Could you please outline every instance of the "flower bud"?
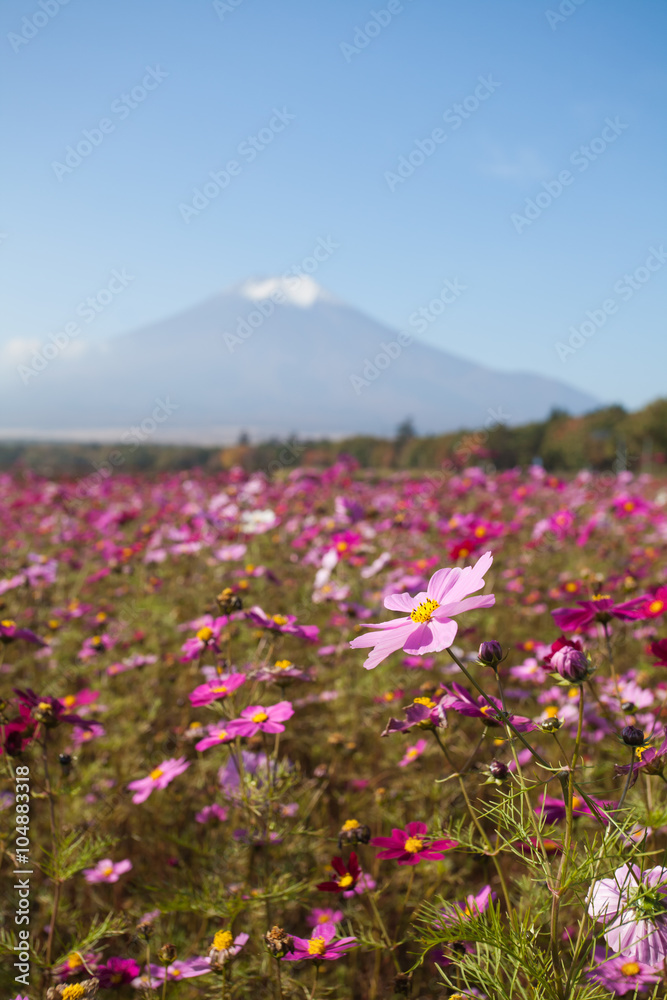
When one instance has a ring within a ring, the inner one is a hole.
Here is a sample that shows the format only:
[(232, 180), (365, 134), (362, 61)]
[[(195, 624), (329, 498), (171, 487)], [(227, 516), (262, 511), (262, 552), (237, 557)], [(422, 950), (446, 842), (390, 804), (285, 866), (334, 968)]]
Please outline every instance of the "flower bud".
[(269, 951), (275, 958), (279, 959), (294, 951), (294, 945), (293, 938), (289, 935), (281, 927), (275, 926), (270, 930), (265, 933), (265, 941)]
[(499, 642), (495, 640), (483, 642), (480, 646), (478, 653), (478, 659), (481, 664), (495, 669), (503, 658), (503, 651)]
[(561, 729), (563, 725), (563, 721), (557, 717), (548, 717), (540, 723), (540, 728), (545, 732), (556, 732)]
[(158, 958), (161, 963), (168, 965), (172, 963), (176, 959), (177, 951), (174, 945), (170, 943), (166, 943), (158, 950)]
[(622, 740), (626, 745), (634, 748), (641, 746), (644, 742), (644, 731), (634, 726), (626, 726), (622, 731), (621, 736)]
[(572, 683), (582, 683), (592, 672), (591, 662), (584, 652), (565, 645), (551, 656), (551, 664), (562, 678)]
[(494, 758), (489, 765), (489, 772), (494, 779), (503, 780), (507, 777), (509, 770), (507, 764)]

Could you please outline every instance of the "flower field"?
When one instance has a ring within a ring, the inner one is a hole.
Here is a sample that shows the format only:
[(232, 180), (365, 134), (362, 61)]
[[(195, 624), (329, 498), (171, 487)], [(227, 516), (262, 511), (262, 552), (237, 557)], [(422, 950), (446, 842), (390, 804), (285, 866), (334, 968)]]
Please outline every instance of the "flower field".
[(662, 768), (667, 749), (667, 482), (646, 475), (581, 473), (565, 479), (537, 467), (490, 474), (476, 467), (454, 474), (371, 473), (342, 456), (329, 469), (298, 468), (272, 477), (240, 470), (100, 478), (82, 493), (73, 482), (0, 474), (0, 660), (1, 995), (9, 1000), (84, 1000), (89, 997), (222, 1000), (488, 997), (556, 1000), (667, 996), (667, 805)]

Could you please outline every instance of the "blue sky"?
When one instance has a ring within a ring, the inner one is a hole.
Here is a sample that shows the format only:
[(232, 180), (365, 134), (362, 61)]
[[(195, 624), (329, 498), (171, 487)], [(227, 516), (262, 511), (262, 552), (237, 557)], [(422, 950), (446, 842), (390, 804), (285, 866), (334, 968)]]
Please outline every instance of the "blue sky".
[[(167, 316), (251, 275), (281, 274), (305, 258), (321, 237), (341, 244), (313, 276), (327, 289), (393, 327), (406, 327), (410, 315), (438, 295), (446, 279), (457, 279), (466, 289), (451, 309), (428, 325), (424, 339), (489, 366), (553, 374), (605, 400), (638, 406), (667, 391), (667, 339), (664, 332), (667, 230), (664, 199), (667, 6), (660, 0), (377, 0), (140, 0), (3, 0), (1, 14), (5, 200), (0, 217), (2, 268), (0, 358), (63, 327), (81, 301), (107, 286), (114, 268), (134, 278), (98, 317), (90, 336), (106, 337)], [(236, 162), (225, 188), (195, 213), (182, 209), (230, 161)], [(79, 165), (66, 150), (95, 139)]]

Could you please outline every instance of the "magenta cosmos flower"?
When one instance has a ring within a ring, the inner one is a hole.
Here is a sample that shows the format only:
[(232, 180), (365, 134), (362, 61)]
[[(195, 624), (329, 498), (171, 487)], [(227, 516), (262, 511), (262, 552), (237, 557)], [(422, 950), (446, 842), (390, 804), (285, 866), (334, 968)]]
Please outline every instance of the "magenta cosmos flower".
[(95, 975), (99, 980), (101, 989), (119, 988), (122, 986), (132, 982), (140, 973), (140, 966), (134, 959), (125, 959), (118, 957), (110, 957), (105, 964), (100, 965), (96, 970)]
[(565, 632), (583, 628), (596, 621), (603, 623), (607, 622), (614, 618), (621, 620), (640, 620), (646, 617), (645, 612), (647, 598), (643, 596), (618, 604), (607, 595), (596, 595), (590, 600), (577, 602), (578, 608), (559, 608), (552, 611), (552, 616), (557, 627)]
[(227, 726), (227, 732), (232, 736), (250, 737), (261, 731), (268, 734), (284, 732), (285, 727), (282, 723), (291, 717), (295, 713), (290, 701), (282, 701), (274, 705), (265, 707), (259, 705), (249, 706), (241, 712), (240, 719), (232, 720)]
[(635, 993), (644, 991), (647, 987), (660, 981), (660, 976), (653, 967), (637, 961), (626, 955), (616, 955), (608, 958), (604, 947), (598, 945), (595, 950), (595, 959), (597, 964), (585, 975), (599, 983), (612, 993), (622, 996), (629, 992)]
[(95, 867), (83, 870), (87, 882), (91, 884), (104, 882), (111, 883), (117, 882), (121, 874), (124, 874), (132, 869), (132, 864), (130, 860), (126, 859), (116, 863), (113, 862), (109, 859), (104, 859), (98, 863)]
[(623, 865), (615, 871), (613, 877), (599, 880), (594, 885), (589, 906), (589, 915), (605, 924), (603, 932), (609, 946), (614, 953), (621, 954), (637, 962), (655, 966), (667, 958), (667, 868), (655, 867), (642, 872), (638, 865)]
[(426, 824), (419, 822), (410, 822), (404, 830), (393, 828), (391, 837), (378, 837), (371, 840), (371, 845), (386, 848), (378, 853), (377, 857), (381, 859), (395, 859), (401, 865), (416, 865), (421, 860), (438, 860), (444, 858), (444, 851), (458, 846), (458, 842), (446, 839), (432, 840), (427, 836), (428, 830)]
[(193, 706), (205, 706), (216, 700), (222, 699), (231, 694), (245, 682), (245, 675), (240, 673), (235, 673), (221, 676), (197, 687), (190, 693), (189, 697)]
[(389, 595), (384, 602), (386, 609), (405, 612), (408, 616), (367, 626), (380, 631), (361, 635), (349, 643), (354, 648), (374, 646), (363, 665), (367, 669), (373, 669), (393, 652), (402, 649), (408, 654), (419, 655), (441, 651), (451, 646), (457, 634), (458, 626), (451, 616), (478, 608), (491, 607), (495, 602), (495, 595), (467, 596), (483, 587), (485, 574), (493, 561), (492, 553), (486, 552), (473, 567), (440, 569), (431, 577), (426, 590), (413, 597), (406, 593)]
[(293, 952), (283, 956), (282, 961), (298, 961), (306, 959), (324, 960), (335, 960), (341, 957), (349, 949), (356, 946), (356, 937), (347, 937), (334, 940), (336, 933), (336, 927), (334, 923), (323, 923), (313, 929), (310, 939), (304, 939), (296, 936), (292, 937), (294, 948)]
[(154, 789), (165, 789), (175, 777), (187, 770), (190, 764), (182, 757), (177, 759), (169, 759), (164, 761), (144, 778), (133, 781), (128, 784), (128, 789), (136, 792), (131, 799), (136, 805), (145, 801), (151, 794)]

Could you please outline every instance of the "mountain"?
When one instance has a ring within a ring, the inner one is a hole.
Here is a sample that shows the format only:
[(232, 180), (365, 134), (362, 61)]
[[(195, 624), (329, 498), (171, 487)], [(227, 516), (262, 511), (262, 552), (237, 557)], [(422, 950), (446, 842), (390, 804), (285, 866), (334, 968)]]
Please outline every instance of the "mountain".
[(483, 367), (389, 328), (335, 298), (308, 277), (252, 279), (179, 314), (98, 344), (87, 344), (81, 336), (36, 373), (26, 369), (3, 383), (0, 402), (0, 436), (96, 440), (126, 439), (130, 428), (143, 426), (143, 440), (227, 443), (245, 429), (254, 439), (291, 434), (333, 436), (355, 433), (389, 434), (409, 414), (420, 433), (434, 433), (498, 422), (516, 424), (544, 417), (554, 407), (578, 414), (595, 407), (598, 401), (558, 380), (523, 372), (504, 372)]

